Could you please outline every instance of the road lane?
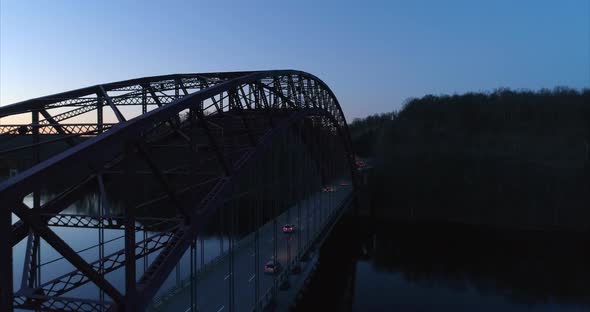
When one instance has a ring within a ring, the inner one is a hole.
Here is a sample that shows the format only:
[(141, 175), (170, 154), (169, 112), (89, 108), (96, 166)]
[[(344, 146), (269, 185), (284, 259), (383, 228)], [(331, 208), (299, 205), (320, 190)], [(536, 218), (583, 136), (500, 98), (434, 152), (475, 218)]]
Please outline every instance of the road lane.
[[(277, 275), (264, 274), (264, 264), (275, 256), (274, 243), (275, 230), (277, 238), (276, 258), (282, 264), (283, 270), (287, 269), (287, 264), (298, 255), (297, 245), (298, 235), (301, 235), (301, 250), (321, 231), (329, 217), (348, 196), (352, 190), (350, 183), (347, 185), (337, 185), (334, 192), (319, 192), (300, 202), (300, 208), (295, 205), (273, 220), (265, 224), (259, 228), (259, 288), (261, 296), (273, 287), (278, 286)], [(229, 309), (229, 289), (232, 276), (229, 275), (230, 257), (226, 255), (210, 266), (197, 274), (197, 299), (196, 305), (199, 311), (215, 311)], [(235, 311), (250, 311), (255, 304), (254, 295), (256, 277), (255, 273), (254, 240), (254, 233), (251, 233), (235, 244), (234, 259), (234, 295)], [(186, 285), (152, 308), (156, 311), (190, 311), (190, 301), (191, 287), (187, 280)], [(296, 231), (291, 234), (282, 233), (282, 226), (287, 223), (292, 223), (296, 225)], [(297, 228), (299, 215), (301, 219), (301, 226)]]

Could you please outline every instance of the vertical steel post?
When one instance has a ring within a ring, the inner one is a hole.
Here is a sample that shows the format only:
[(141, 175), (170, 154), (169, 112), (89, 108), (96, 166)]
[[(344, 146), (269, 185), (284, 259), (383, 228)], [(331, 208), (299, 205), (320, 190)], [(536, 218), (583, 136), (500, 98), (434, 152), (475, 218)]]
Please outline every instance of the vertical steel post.
[(181, 277), (180, 266), (178, 263), (175, 267), (175, 271), (176, 287), (179, 288), (181, 287)]
[[(125, 215), (126, 217), (124, 233), (125, 239), (125, 291), (125, 311), (135, 311), (138, 306), (137, 298), (136, 277), (135, 241), (135, 212), (133, 203), (129, 200), (125, 205)], [(131, 172), (130, 164), (131, 156), (134, 152), (131, 146), (127, 146), (126, 165), (126, 178), (130, 178)], [(143, 306), (146, 303), (142, 303)]]
[[(148, 243), (147, 239), (148, 239), (147, 227), (144, 227), (143, 234), (143, 238), (144, 244), (143, 249), (147, 251), (148, 249)], [(143, 271), (145, 275), (145, 273), (149, 265), (149, 254), (146, 253), (144, 257), (143, 258)]]
[(199, 302), (198, 298), (199, 284), (199, 278), (198, 274), (203, 268), (205, 261), (205, 253), (204, 255), (205, 250), (204, 245), (204, 240), (202, 236), (203, 235), (199, 236), (200, 254), (200, 265), (198, 269), (197, 270), (197, 275), (195, 279), (195, 311), (198, 311), (198, 306)]
[(147, 91), (145, 87), (143, 85), (142, 88), (142, 114), (145, 114), (147, 111)]
[[(309, 182), (307, 190), (307, 193), (310, 199), (310, 203), (309, 207), (306, 211), (306, 215), (308, 219), (308, 230), (306, 235), (307, 237), (307, 244), (310, 245), (310, 239), (312, 232), (312, 224), (313, 222), (312, 217), (314, 210), (315, 206), (316, 194), (318, 190), (316, 178), (316, 164), (314, 161), (314, 154), (315, 142), (312, 137), (309, 136), (310, 131), (309, 128), (311, 124), (311, 118), (305, 126), (304, 131), (304, 136), (306, 139), (309, 146), (306, 161), (311, 171), (306, 176), (306, 178)], [(321, 186), (320, 191), (321, 193)]]
[[(314, 193), (315, 185), (315, 181), (311, 178), (308, 177), (310, 184), (306, 189), (306, 198), (310, 196), (309, 201), (306, 207), (306, 245), (309, 245), (310, 241), (310, 231), (311, 225), (310, 212), (310, 208), (312, 209), (312, 213), (315, 205), (315, 191)], [(311, 151), (309, 156), (308, 154), (305, 160), (308, 168), (313, 169), (312, 162), (310, 165), (310, 160), (309, 158), (313, 156)], [(308, 130), (304, 122), (304, 127), (303, 131), (305, 136), (308, 137), (307, 134)], [(313, 147), (312, 143), (311, 145), (312, 140), (308, 140), (310, 147), (310, 151)], [(309, 171), (313, 178), (313, 172)]]
[(196, 241), (194, 238), (191, 242), (190, 251), (190, 303), (190, 311), (192, 312), (196, 311), (196, 273)]
[(9, 203), (4, 203), (3, 207), (0, 207), (0, 238), (0, 254), (2, 255), (0, 258), (0, 311), (13, 312), (13, 264), (11, 240), (12, 233), (11, 232), (12, 228), (11, 211)]
[(202, 236), (201, 235), (199, 239), (200, 247), (200, 251), (201, 249), (200, 256), (200, 269), (202, 269), (205, 263), (205, 255), (204, 240)]
[(103, 100), (102, 96), (97, 94), (97, 133), (102, 133), (103, 131)]
[[(100, 173), (97, 178), (98, 182), (100, 195), (99, 198), (99, 219), (100, 221), (98, 233), (99, 237), (99, 259), (104, 259), (105, 255), (104, 250), (104, 223), (103, 223), (105, 216), (105, 209), (106, 193), (102, 176)], [(99, 287), (99, 301), (104, 305), (105, 294), (103, 289)], [(104, 276), (104, 262), (100, 260), (99, 267), (99, 274)]]
[[(40, 163), (40, 148), (39, 141), (40, 143), (39, 128), (39, 111), (32, 111), (32, 117), (33, 143), (35, 143), (33, 160), (34, 164)], [(40, 199), (39, 186), (33, 191), (33, 208), (38, 209), (40, 206)]]
[[(290, 213), (291, 209), (290, 204), (290, 198), (292, 198), (292, 186), (293, 166), (293, 159), (290, 149), (289, 151), (290, 143), (290, 134), (287, 130), (284, 139), (285, 142), (281, 141), (282, 151), (282, 157), (286, 157), (286, 162), (288, 167), (286, 177), (287, 193), (282, 196), (284, 198), (283, 202), (285, 202), (287, 207), (286, 218), (287, 218), (286, 223), (291, 223), (291, 218)], [(289, 264), (291, 260), (291, 255), (290, 236), (286, 238), (287, 256), (287, 263)]]
[(219, 256), (222, 256), (224, 252), (224, 237), (223, 239), (224, 230), (223, 232), (224, 226), (224, 207), (223, 205), (220, 209), (220, 217), (219, 242), (220, 249)]
[(258, 304), (260, 299), (259, 280), (260, 267), (259, 250), (259, 229), (262, 224), (262, 215), (261, 211), (262, 207), (262, 202), (260, 199), (264, 192), (260, 188), (264, 180), (260, 173), (262, 172), (260, 167), (260, 161), (256, 158), (255, 168), (256, 168), (255, 172), (259, 175), (254, 175), (254, 185), (257, 190), (255, 190), (254, 200), (255, 218), (254, 226), (255, 226), (254, 248), (255, 258), (254, 264), (255, 268), (255, 287), (254, 291), (255, 305), (255, 310), (258, 311)]
[[(277, 194), (277, 190), (275, 189), (268, 193), (271, 194), (271, 198), (273, 225), (273, 258), (275, 262), (278, 262), (278, 243), (277, 245), (278, 237), (278, 225), (277, 221), (278, 213), (277, 200), (276, 198)], [(277, 150), (276, 146), (271, 146), (271, 173), (270, 177), (273, 178), (278, 177), (277, 162)], [(275, 274), (274, 281), (274, 286), (275, 290), (278, 289), (278, 280)], [(272, 183), (270, 187), (275, 188), (276, 184)]]
[[(236, 234), (235, 228), (236, 226), (236, 221), (235, 200), (231, 200), (229, 204), (230, 214), (229, 218), (230, 218), (229, 240), (228, 244), (229, 262), (229, 311), (231, 312), (235, 310), (234, 303), (234, 285), (234, 237)], [(232, 194), (237, 194), (234, 183), (234, 187), (232, 187)]]
[[(32, 111), (33, 137), (33, 143), (35, 144), (34, 151), (34, 164), (38, 164), (41, 160), (41, 148), (39, 144), (40, 143), (39, 122), (39, 111)], [(37, 210), (41, 207), (40, 185), (36, 185), (33, 194), (33, 208)], [(39, 235), (35, 233), (35, 241), (40, 242), (36, 246), (36, 263), (40, 265), (40, 256), (41, 250), (40, 246), (41, 244)], [(35, 280), (35, 285), (39, 285), (41, 282), (41, 267), (37, 266), (33, 272), (36, 273)]]
[(303, 184), (302, 172), (308, 170), (308, 167), (304, 165), (304, 156), (302, 152), (303, 148), (301, 142), (300, 124), (298, 124), (295, 128), (297, 132), (295, 141), (298, 152), (298, 158), (297, 163), (303, 166), (304, 170), (295, 170), (296, 174), (295, 178), (296, 192), (295, 199), (297, 203), (297, 254), (300, 254), (301, 250), (301, 236), (302, 232), (301, 223), (301, 205), (305, 203), (301, 201), (306, 197), (301, 196), (301, 188)]

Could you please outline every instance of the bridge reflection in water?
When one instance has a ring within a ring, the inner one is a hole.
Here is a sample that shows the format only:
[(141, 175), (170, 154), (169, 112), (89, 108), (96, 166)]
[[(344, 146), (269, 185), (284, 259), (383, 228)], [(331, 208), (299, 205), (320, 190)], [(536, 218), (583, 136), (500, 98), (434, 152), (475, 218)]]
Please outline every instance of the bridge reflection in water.
[[(21, 172), (0, 184), (2, 235), (9, 238), (0, 243), (1, 303), (3, 312), (14, 309), (77, 311), (132, 311), (149, 309), (167, 311), (261, 310), (276, 300), (285, 307), (296, 293), (313, 260), (309, 253), (318, 247), (354, 197), (355, 169), (346, 122), (334, 94), (318, 78), (303, 72), (286, 70), (281, 71), (173, 75), (136, 79), (90, 87), (0, 107), (0, 116), (20, 122), (0, 125), (0, 160), (23, 159), (15, 169)], [(270, 258), (283, 263), (283, 271), (266, 276), (262, 268)], [(281, 227), (287, 223), (295, 225), (295, 233), (283, 235)]]

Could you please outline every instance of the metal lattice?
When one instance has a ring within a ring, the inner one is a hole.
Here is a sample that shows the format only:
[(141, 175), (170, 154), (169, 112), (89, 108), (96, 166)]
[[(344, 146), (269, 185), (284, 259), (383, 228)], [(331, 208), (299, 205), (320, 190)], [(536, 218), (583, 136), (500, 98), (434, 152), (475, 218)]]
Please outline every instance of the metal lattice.
[[(0, 107), (0, 117), (26, 121), (0, 125), (0, 157), (26, 160), (21, 172), (0, 184), (2, 238), (0, 274), (12, 277), (12, 247), (28, 236), (30, 245), (21, 289), (14, 292), (12, 278), (1, 279), (1, 309), (19, 308), (38, 310), (92, 311), (144, 309), (185, 253), (213, 215), (225, 205), (238, 178), (245, 175), (250, 164), (262, 157), (270, 144), (305, 121), (316, 134), (316, 144), (321, 145), (323, 140), (340, 140), (344, 146), (343, 155), (352, 176), (354, 159), (344, 115), (333, 92), (317, 77), (301, 71), (281, 70), (273, 71), (185, 74), (141, 78), (89, 87)], [(125, 248), (90, 262), (86, 261), (53, 231), (52, 227), (67, 227), (124, 230)], [(111, 215), (91, 214), (85, 215), (64, 213), (68, 207), (80, 200), (91, 190), (101, 198), (116, 197), (117, 189), (143, 180), (148, 175), (153, 182), (145, 192), (151, 196), (148, 200), (122, 199), (128, 208)], [(45, 281), (35, 278), (39, 266), (36, 251), (41, 238), (76, 269), (70, 272)], [(67, 297), (68, 293), (88, 283), (94, 283), (112, 302)], [(173, 208), (168, 215), (152, 219), (136, 217), (136, 212), (163, 204)], [(121, 293), (104, 276), (126, 266), (125, 292)], [(135, 261), (156, 255), (152, 262), (144, 264), (145, 272), (139, 277), (135, 275)], [(40, 186), (55, 188), (52, 197), (41, 200)], [(138, 231), (154, 231), (151, 236), (136, 243), (135, 236)], [(32, 205), (23, 202), (27, 196), (32, 196)], [(12, 225), (11, 214), (20, 220)], [(322, 163), (331, 161), (323, 156)]]

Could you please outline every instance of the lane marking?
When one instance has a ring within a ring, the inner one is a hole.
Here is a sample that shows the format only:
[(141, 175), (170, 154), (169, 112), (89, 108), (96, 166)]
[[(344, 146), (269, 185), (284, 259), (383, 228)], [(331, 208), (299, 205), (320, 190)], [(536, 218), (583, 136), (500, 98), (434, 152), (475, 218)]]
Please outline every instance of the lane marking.
[(227, 274), (229, 275), (225, 276), (224, 280), (227, 280), (229, 278), (231, 274)]
[(252, 275), (248, 282), (251, 282), (255, 277), (255, 275)]
[(215, 312), (219, 312), (223, 310), (224, 309), (224, 305), (223, 305)]

